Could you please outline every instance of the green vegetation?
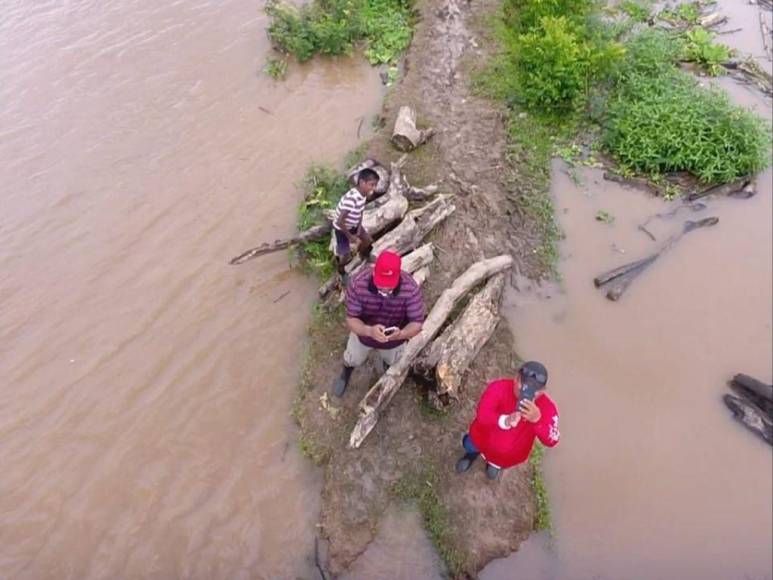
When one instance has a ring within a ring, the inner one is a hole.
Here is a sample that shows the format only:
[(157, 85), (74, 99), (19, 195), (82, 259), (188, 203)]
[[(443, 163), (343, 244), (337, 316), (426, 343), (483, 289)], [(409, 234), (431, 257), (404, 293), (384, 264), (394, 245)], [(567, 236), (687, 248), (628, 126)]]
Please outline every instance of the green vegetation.
[(529, 462), (532, 469), (532, 486), (535, 492), (537, 505), (536, 523), (535, 526), (537, 530), (546, 530), (552, 534), (552, 519), (548, 493), (545, 485), (541, 466), (544, 455), (544, 448), (539, 442), (535, 442), (533, 450), (529, 458)]
[(700, 6), (699, 2), (690, 2), (679, 4), (674, 10), (668, 9), (664, 10), (659, 13), (658, 17), (663, 20), (672, 24), (690, 24), (694, 25), (699, 23), (700, 17)]
[(759, 171), (767, 166), (771, 135), (757, 116), (731, 103), (721, 90), (701, 88), (694, 79), (677, 68), (674, 61), (680, 49), (674, 38), (663, 32), (645, 31), (629, 41), (626, 57), (617, 72), (614, 84), (607, 101), (607, 113), (602, 141), (604, 147), (625, 168), (654, 177), (670, 172), (688, 171), (704, 182), (728, 182)]
[(605, 210), (599, 210), (595, 215), (595, 220), (608, 224), (613, 224), (615, 220), (614, 216)]
[(685, 61), (697, 63), (712, 76), (716, 76), (723, 73), (722, 63), (727, 61), (730, 57), (732, 52), (728, 47), (722, 44), (716, 44), (712, 41), (714, 36), (711, 32), (699, 27), (687, 31), (684, 35), (684, 44), (683, 57)]
[(351, 54), (356, 46), (364, 45), (364, 54), (372, 64), (393, 63), (409, 44), (412, 36), (413, 12), (409, 0), (315, 0), (300, 6), (272, 0), (265, 9), (272, 19), (267, 32), (278, 50), (292, 54), (302, 63), (317, 54), (334, 55)]
[[(332, 210), (349, 187), (346, 176), (331, 168), (319, 165), (312, 165), (308, 170), (302, 182), (302, 186), (305, 193), (303, 202), (298, 207), (298, 227), (301, 231), (324, 223), (326, 219), (325, 212)], [(329, 249), (329, 237), (307, 243), (293, 250), (303, 267), (308, 271), (315, 274), (325, 280), (332, 275), (335, 269), (331, 253)]]
[(263, 70), (269, 76), (277, 80), (282, 80), (286, 76), (287, 70), (287, 61), (283, 59), (268, 58)]
[(619, 4), (619, 9), (630, 18), (633, 22), (644, 22), (649, 19), (651, 10), (650, 2), (647, 0), (625, 0)]
[(435, 470), (432, 466), (428, 466), (422, 473), (411, 476), (404, 476), (393, 485), (391, 491), (393, 495), (405, 501), (415, 502), (423, 520), (424, 525), (438, 553), (445, 563), (452, 577), (459, 577), (463, 571), (463, 557), (452, 541), (447, 507), (438, 494), (439, 479)]

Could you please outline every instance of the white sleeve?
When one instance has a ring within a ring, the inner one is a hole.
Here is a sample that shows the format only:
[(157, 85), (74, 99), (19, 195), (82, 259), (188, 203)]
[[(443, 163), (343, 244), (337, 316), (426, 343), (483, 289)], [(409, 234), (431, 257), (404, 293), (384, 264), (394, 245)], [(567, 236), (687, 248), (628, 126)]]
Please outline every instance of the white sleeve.
[(507, 423), (508, 415), (501, 415), (499, 418), (498, 423), (499, 427), (504, 430), (508, 430), (512, 427)]

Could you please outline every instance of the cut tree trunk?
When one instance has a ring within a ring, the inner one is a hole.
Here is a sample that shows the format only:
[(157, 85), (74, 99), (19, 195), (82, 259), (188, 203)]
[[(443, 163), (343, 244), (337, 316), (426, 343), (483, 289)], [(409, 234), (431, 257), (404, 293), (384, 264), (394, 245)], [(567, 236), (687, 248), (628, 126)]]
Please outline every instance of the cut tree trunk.
[(421, 332), (408, 341), (399, 360), (389, 368), (367, 393), (360, 404), (360, 416), (350, 436), (350, 447), (358, 448), (375, 426), (381, 413), (389, 403), (396, 392), (403, 383), (415, 358), (437, 334), (459, 299), (485, 279), (508, 269), (512, 266), (512, 258), (508, 255), (502, 255), (497, 257), (480, 261), (473, 264), (442, 293), (433, 307), (423, 325)]
[(368, 168), (373, 170), (379, 175), (379, 180), (374, 191), (376, 195), (382, 195), (387, 192), (390, 181), (390, 171), (379, 162), (373, 159), (367, 159), (362, 162), (354, 166), (347, 171), (347, 178), (351, 186), (357, 186), (357, 176), (362, 169)]
[(235, 265), (240, 264), (257, 257), (285, 249), (297, 245), (321, 239), (330, 233), (332, 226), (328, 221), (327, 223), (310, 228), (293, 237), (279, 240), (269, 243), (264, 243), (256, 247), (246, 251), (230, 260), (228, 264)]
[(393, 131), (392, 141), (396, 148), (402, 151), (407, 152), (412, 150), (418, 147), (431, 137), (434, 133), (434, 129), (421, 130), (416, 128), (416, 115), (415, 110), (407, 106), (402, 106), (398, 112)]
[[(375, 242), (370, 255), (377, 256), (384, 250), (390, 250), (403, 255), (416, 248), (432, 229), (455, 211), (450, 195), (439, 195), (431, 202), (421, 208), (408, 212), (402, 222), (394, 229)], [(321, 299), (326, 299), (337, 286), (338, 276), (333, 276), (320, 287), (318, 294)], [(356, 275), (366, 264), (359, 258), (354, 258), (346, 268), (348, 274), (350, 278)]]
[(481, 349), (490, 338), (501, 318), (499, 310), (501, 298), (505, 283), (505, 275), (501, 273), (491, 277), (483, 289), (474, 296), (458, 319), (442, 333), (414, 362), (413, 371), (420, 375), (426, 382), (434, 387), (441, 401), (458, 400), (460, 388), (464, 374)]

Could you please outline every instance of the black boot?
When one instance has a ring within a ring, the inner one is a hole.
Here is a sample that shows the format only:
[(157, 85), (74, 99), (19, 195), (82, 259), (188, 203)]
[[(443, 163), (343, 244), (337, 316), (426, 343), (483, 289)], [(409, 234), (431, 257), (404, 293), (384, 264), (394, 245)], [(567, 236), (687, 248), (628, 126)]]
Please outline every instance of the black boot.
[(334, 383), (333, 388), (333, 394), (338, 397), (342, 397), (345, 392), (352, 374), (354, 367), (351, 367), (344, 365), (341, 373)]
[(485, 471), (486, 477), (490, 480), (496, 480), (500, 473), (501, 469), (494, 466), (488, 463), (487, 462)]
[(457, 461), (455, 468), (457, 473), (462, 473), (468, 471), (472, 464), (477, 458), (479, 455), (479, 453), (467, 453)]

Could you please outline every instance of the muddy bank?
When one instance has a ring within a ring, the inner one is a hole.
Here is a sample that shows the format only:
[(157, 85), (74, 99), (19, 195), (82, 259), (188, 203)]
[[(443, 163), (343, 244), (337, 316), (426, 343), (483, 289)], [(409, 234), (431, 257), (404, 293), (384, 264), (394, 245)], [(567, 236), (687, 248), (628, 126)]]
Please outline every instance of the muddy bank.
[[(461, 451), (460, 439), (471, 421), (480, 391), (493, 378), (511, 374), (517, 364), (511, 331), (502, 323), (470, 368), (461, 404), (442, 416), (427, 410), (421, 388), (410, 380), (400, 390), (361, 449), (349, 450), (347, 443), (360, 399), (377, 378), (376, 370), (369, 366), (357, 370), (344, 399), (331, 401), (336, 410), (325, 409), (320, 401), (339, 372), (346, 334), (340, 309), (333, 317), (318, 316), (312, 327), (308, 361), (295, 414), (301, 426), (301, 447), (324, 468), (323, 505), (319, 528), (329, 543), (328, 567), (335, 575), (346, 570), (369, 545), (388, 506), (405, 498), (419, 498), (428, 531), (453, 576), (475, 575), (489, 560), (511, 553), (534, 528), (537, 513), (529, 465), (507, 471), (498, 482), (489, 483), (480, 469), (459, 477), (452, 468)], [(438, 130), (432, 140), (409, 156), (403, 172), (415, 186), (442, 180), (441, 193), (454, 193), (457, 211), (430, 236), (437, 249), (424, 297), (429, 306), (450, 282), (477, 259), (507, 253), (514, 255), (517, 271), (537, 277), (541, 266), (532, 249), (542, 243), (538, 229), (522, 218), (512, 201), (520, 192), (540, 187), (541, 179), (521, 179), (519, 192), (505, 186), (505, 135), (502, 111), (489, 101), (474, 96), (470, 89), (470, 67), (486, 58), (475, 23), (497, 8), (494, 1), (471, 4), (454, 0), (430, 0), (421, 4), (421, 19), (405, 63), (406, 75), (389, 95), (384, 109), (385, 127), (368, 145), (366, 154), (387, 163), (399, 156), (387, 141), (398, 106), (408, 103), (417, 109), (419, 122)]]

